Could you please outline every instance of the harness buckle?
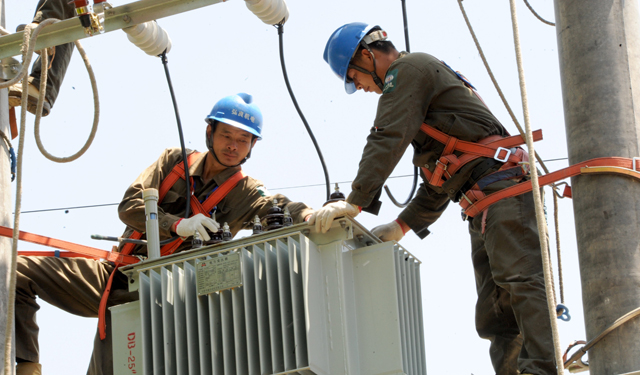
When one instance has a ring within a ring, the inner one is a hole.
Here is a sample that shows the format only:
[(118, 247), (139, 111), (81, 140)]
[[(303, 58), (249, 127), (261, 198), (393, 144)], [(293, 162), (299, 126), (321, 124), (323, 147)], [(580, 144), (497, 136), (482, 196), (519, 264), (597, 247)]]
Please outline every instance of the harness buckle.
[(632, 159), (632, 169), (637, 172), (640, 172), (640, 171), (636, 166), (638, 161), (639, 163), (640, 161), (640, 157), (635, 157), (633, 158)]
[[(498, 147), (494, 156), (494, 159), (500, 162), (504, 162), (503, 163), (507, 162), (512, 152), (510, 151), (512, 150), (502, 147)], [(504, 158), (500, 158), (500, 153), (504, 151), (506, 154)]]
[[(449, 172), (447, 171), (448, 167), (448, 164), (446, 164), (440, 161), (441, 160), (436, 160), (436, 169), (439, 163), (440, 164), (441, 164), (443, 169), (443, 173), (445, 173), (449, 179), (451, 176)], [(435, 172), (435, 169), (434, 170)]]

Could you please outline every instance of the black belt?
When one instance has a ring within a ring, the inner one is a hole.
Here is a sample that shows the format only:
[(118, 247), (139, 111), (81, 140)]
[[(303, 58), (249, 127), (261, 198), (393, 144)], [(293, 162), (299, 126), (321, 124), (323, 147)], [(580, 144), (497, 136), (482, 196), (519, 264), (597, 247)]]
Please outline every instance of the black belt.
[(477, 166), (473, 169), (469, 178), (462, 186), (456, 195), (456, 202), (458, 202), (462, 195), (464, 193), (473, 187), (483, 175), (497, 165), (502, 165), (503, 163), (493, 158), (488, 158), (483, 161)]

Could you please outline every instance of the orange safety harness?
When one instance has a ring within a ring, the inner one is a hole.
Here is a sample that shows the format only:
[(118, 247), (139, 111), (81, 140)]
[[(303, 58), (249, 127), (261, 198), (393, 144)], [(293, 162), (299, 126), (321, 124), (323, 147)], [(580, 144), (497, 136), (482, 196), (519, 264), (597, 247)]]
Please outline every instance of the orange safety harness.
[[(500, 169), (494, 173), (504, 172), (504, 179), (526, 176), (529, 172), (528, 155), (523, 149), (514, 147), (524, 144), (525, 140), (520, 135), (507, 137), (491, 136), (476, 142), (463, 141), (442, 132), (427, 124), (423, 124), (420, 129), (428, 135), (445, 146), (433, 172), (422, 166), (423, 172), (429, 184), (439, 187), (463, 166), (471, 161), (481, 157), (487, 157), (503, 163)], [(589, 173), (614, 173), (626, 175), (640, 179), (640, 158), (605, 157), (588, 160), (540, 177), (539, 186), (545, 186), (572, 176)], [(459, 203), (463, 210), (465, 216), (472, 217), (482, 212), (492, 204), (500, 200), (526, 193), (532, 190), (532, 182), (528, 180), (485, 196), (481, 190), (484, 186), (477, 181), (468, 191), (462, 191), (462, 198)], [(542, 140), (541, 130), (533, 131), (533, 141)], [(563, 196), (571, 197), (571, 188), (567, 185)], [(454, 155), (457, 150), (462, 155)]]
[[(240, 170), (233, 175), (223, 183), (201, 204), (193, 193), (193, 183), (191, 184), (192, 188), (190, 205), (192, 210), (191, 216), (202, 214), (208, 216), (215, 206), (245, 177), (244, 173)], [(106, 323), (105, 318), (107, 302), (115, 273), (121, 264), (116, 263), (116, 265), (110, 276), (104, 291), (99, 307), (99, 331), (101, 340), (106, 339)], [(167, 193), (179, 179), (185, 179), (185, 172), (183, 163), (177, 163), (170, 173), (162, 182), (160, 186), (158, 205), (162, 200)], [(185, 240), (181, 237), (161, 247), (161, 256), (169, 255), (174, 253)], [(132, 243), (127, 243), (121, 248), (121, 253), (127, 255), (131, 253), (136, 245)], [(188, 166), (192, 166), (193, 162), (201, 153), (194, 152), (187, 157)], [(142, 232), (134, 231), (130, 238), (139, 240), (142, 236)]]
[[(19, 239), (25, 241), (68, 251), (19, 251), (17, 255), (33, 256), (82, 257), (99, 260), (104, 259), (114, 263), (115, 267), (111, 273), (101, 299), (99, 307), (99, 330), (101, 339), (106, 338), (106, 325), (105, 318), (107, 301), (111, 290), (114, 276), (118, 268), (123, 265), (129, 265), (139, 262), (140, 258), (130, 255), (136, 245), (132, 243), (125, 243), (120, 252), (108, 251), (30, 233), (19, 231)], [(214, 207), (245, 177), (244, 173), (240, 170), (233, 175), (218, 187), (204, 202), (200, 203), (193, 193), (193, 183), (191, 184), (192, 188), (190, 205), (192, 210), (191, 216), (202, 214), (209, 216)], [(170, 173), (162, 182), (160, 186), (158, 204), (162, 201), (167, 193), (179, 179), (185, 179), (185, 172), (183, 163), (177, 163)], [(166, 256), (174, 253), (185, 240), (181, 237), (161, 247), (161, 255)], [(13, 229), (8, 227), (0, 226), (0, 236), (13, 238)], [(193, 152), (187, 158), (188, 166), (192, 165), (194, 161), (201, 153)], [(143, 234), (135, 230), (129, 239), (140, 239)]]

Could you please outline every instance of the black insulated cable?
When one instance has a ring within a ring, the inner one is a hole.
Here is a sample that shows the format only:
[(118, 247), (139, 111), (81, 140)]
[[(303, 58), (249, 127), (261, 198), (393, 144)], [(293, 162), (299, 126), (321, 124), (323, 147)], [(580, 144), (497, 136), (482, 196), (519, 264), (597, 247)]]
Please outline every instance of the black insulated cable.
[[(418, 167), (414, 166), (414, 177), (412, 186), (411, 191), (406, 201), (403, 203), (398, 202), (395, 198), (386, 184), (385, 183), (384, 188), (389, 198), (396, 207), (402, 208), (406, 207), (412, 199), (416, 191), (418, 179)], [(410, 48), (408, 28), (407, 14), (406, 7), (406, 0), (401, 0), (403, 16), (404, 32), (406, 48), (406, 52), (410, 52)]]
[(280, 59), (285, 82), (293, 103), (314, 145), (320, 160), (324, 172), (326, 187), (326, 192), (327, 200), (330, 200), (330, 191), (331, 189), (328, 171), (322, 153), (315, 137), (311, 129), (298, 104), (289, 82), (284, 59), (283, 44), (283, 39), (284, 19), (283, 22), (274, 26), (278, 29)]
[(189, 170), (184, 139), (179, 111), (168, 67), (168, 61), (165, 50), (160, 56), (164, 69), (173, 104), (178, 130), (185, 174), (186, 190), (186, 197), (185, 218), (188, 218), (190, 214), (190, 204), (191, 188)]
[[(168, 67), (168, 61), (165, 50), (159, 57), (161, 58), (172, 100), (177, 124), (185, 173), (186, 189), (186, 199), (185, 218), (188, 218), (190, 214), (190, 197), (191, 188), (188, 164), (184, 139), (180, 117), (176, 99)], [(124, 238), (106, 236), (96, 235), (92, 235), (91, 238), (98, 240), (104, 240), (115, 241), (123, 243), (146, 244), (146, 240), (135, 240)], [(160, 242), (160, 245), (164, 245), (172, 242), (181, 237), (179, 235)]]

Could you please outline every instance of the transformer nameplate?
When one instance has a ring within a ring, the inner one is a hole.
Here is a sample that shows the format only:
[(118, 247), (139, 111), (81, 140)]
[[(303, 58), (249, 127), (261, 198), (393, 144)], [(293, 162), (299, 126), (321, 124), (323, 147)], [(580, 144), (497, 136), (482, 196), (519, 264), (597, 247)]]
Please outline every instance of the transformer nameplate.
[(205, 295), (222, 290), (242, 286), (241, 257), (240, 253), (232, 253), (227, 255), (208, 259), (196, 260), (196, 277), (197, 291), (198, 295)]

